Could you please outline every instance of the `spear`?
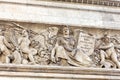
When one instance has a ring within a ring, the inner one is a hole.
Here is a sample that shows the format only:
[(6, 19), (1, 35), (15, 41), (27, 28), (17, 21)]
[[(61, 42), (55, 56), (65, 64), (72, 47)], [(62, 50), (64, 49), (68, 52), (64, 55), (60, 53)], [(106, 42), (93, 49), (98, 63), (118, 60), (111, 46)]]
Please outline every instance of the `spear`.
[[(21, 29), (28, 30), (28, 29), (27, 29), (24, 27), (14, 22), (11, 23)], [(39, 35), (39, 33), (32, 31), (34, 30), (29, 29), (30, 32), (33, 32), (31, 33)]]

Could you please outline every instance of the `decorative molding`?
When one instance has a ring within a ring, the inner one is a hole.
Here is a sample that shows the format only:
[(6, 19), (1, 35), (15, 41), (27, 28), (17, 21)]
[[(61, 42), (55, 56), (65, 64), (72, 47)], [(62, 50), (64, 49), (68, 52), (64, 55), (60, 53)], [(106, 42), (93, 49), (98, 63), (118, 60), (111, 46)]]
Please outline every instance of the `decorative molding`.
[(52, 66), (47, 66), (33, 65), (35, 66), (27, 65), (22, 65), (6, 64), (0, 64), (0, 77), (20, 77), (27, 78), (27, 77), (31, 78), (35, 77), (33, 78), (45, 78), (45, 79), (47, 78), (48, 80), (52, 78), (53, 80), (53, 78), (56, 79), (67, 80), (65, 79), (69, 80), (67, 79), (72, 80), (82, 80), (80, 79), (85, 80), (108, 80), (106, 79), (111, 80), (120, 80), (120, 76), (119, 78), (120, 74), (119, 76), (120, 70), (118, 69), (107, 69), (91, 68), (84, 68), (72, 67), (68, 67)]
[[(68, 25), (81, 27), (82, 26), (92, 28), (97, 28), (114, 29), (120, 29), (118, 25), (120, 25), (119, 20), (120, 8), (118, 7), (111, 7), (91, 5), (78, 4), (70, 3), (65, 3), (57, 1), (50, 1), (44, 0), (46, 1), (40, 0), (5, 0), (0, 0), (0, 6), (1, 6), (0, 10), (1, 14), (0, 16), (0, 20), (11, 21), (25, 22), (32, 23), (42, 23), (47, 24), (64, 25)], [(113, 17), (114, 20), (110, 21), (109, 19), (104, 20), (103, 17), (104, 19), (103, 15)], [(64, 12), (66, 15), (66, 17), (63, 16)], [(16, 7), (17, 7), (17, 9), (13, 9)], [(71, 19), (72, 15), (74, 17)], [(72, 14), (70, 14), (71, 12), (72, 10)], [(75, 15), (78, 14), (80, 15)]]
[(76, 3), (87, 4), (98, 5), (109, 6), (116, 7), (120, 7), (120, 1), (113, 0), (115, 1), (111, 0), (47, 0), (50, 1), (56, 1), (65, 2)]

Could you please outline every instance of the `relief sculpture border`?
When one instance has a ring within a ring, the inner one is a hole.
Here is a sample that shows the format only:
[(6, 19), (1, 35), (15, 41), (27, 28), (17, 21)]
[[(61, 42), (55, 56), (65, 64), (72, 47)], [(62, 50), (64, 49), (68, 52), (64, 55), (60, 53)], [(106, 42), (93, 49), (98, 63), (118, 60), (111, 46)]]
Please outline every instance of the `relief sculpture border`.
[[(50, 66), (64, 66), (68, 67), (68, 66), (72, 67), (85, 68), (104, 68), (111, 69), (111, 68), (115, 69), (119, 69), (120, 67), (120, 39), (119, 30), (101, 29), (92, 29), (81, 27), (72, 27), (68, 25), (60, 25), (47, 27), (43, 26), (44, 29), (40, 28), (41, 26), (35, 27), (29, 28), (29, 26), (25, 27), (29, 23), (24, 23), (25, 25), (20, 25), (23, 23), (12, 22), (1, 22), (0, 25), (0, 65), (4, 64), (25, 65), (37, 66), (41, 65)], [(38, 28), (40, 31), (36, 31)], [(36, 28), (37, 29), (35, 31), (34, 28)]]

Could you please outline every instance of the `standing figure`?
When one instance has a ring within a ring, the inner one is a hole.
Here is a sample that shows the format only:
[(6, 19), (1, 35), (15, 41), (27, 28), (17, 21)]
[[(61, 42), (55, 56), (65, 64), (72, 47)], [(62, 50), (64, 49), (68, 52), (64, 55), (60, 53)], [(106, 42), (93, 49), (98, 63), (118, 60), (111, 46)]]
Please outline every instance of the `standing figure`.
[(91, 60), (88, 56), (83, 53), (78, 49), (77, 50), (75, 46), (76, 42), (75, 39), (71, 36), (70, 35), (69, 28), (68, 27), (64, 27), (63, 30), (63, 36), (62, 37), (58, 37), (56, 44), (52, 51), (51, 56), (51, 60), (56, 63), (59, 62), (58, 64), (63, 65), (69, 65), (69, 64), (73, 66), (80, 66), (78, 67), (83, 66), (90, 66), (91, 64)]
[(11, 49), (12, 49), (11, 45), (9, 44), (3, 34), (2, 30), (0, 30), (0, 45), (1, 59), (2, 63), (10, 63), (10, 57), (9, 59), (10, 55), (10, 50), (9, 52), (8, 48)]
[(103, 38), (101, 38), (102, 42), (103, 43), (99, 46), (100, 52), (101, 62), (99, 63), (104, 64), (106, 63), (106, 59), (110, 59), (112, 61), (116, 64), (119, 69), (120, 67), (120, 63), (117, 58), (117, 54), (116, 53), (114, 44), (111, 42), (110, 43), (110, 38), (106, 35), (105, 34)]
[(22, 52), (28, 55), (28, 57), (32, 64), (36, 64), (35, 63), (33, 55), (37, 54), (37, 50), (33, 48), (30, 48), (30, 45), (31, 41), (30, 43), (28, 32), (25, 30), (23, 30), (22, 33), (22, 37), (18, 39), (18, 43)]

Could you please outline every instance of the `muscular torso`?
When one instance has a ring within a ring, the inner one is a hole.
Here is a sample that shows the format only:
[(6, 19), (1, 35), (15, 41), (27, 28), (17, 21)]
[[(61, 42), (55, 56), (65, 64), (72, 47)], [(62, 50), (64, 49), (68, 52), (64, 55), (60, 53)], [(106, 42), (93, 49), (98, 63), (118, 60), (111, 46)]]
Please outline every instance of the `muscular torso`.
[(64, 37), (60, 37), (58, 41), (59, 45), (63, 46), (65, 50), (66, 48), (67, 51), (71, 51), (69, 52), (73, 51), (73, 50), (75, 46), (75, 40), (71, 37), (68, 38)]
[(0, 36), (0, 47), (1, 51), (3, 51), (7, 48), (6, 47), (4, 43), (4, 36)]
[(21, 49), (25, 49), (29, 48), (30, 42), (31, 41), (27, 38), (25, 37), (20, 39), (22, 40), (19, 42), (21, 42), (20, 45)]
[(106, 56), (109, 57), (113, 54), (115, 54), (114, 44), (112, 43), (108, 43), (110, 44), (105, 45), (109, 47), (107, 48), (106, 46), (105, 52), (106, 52)]

